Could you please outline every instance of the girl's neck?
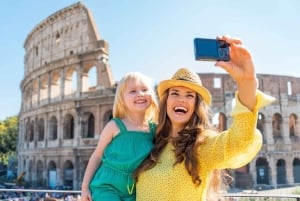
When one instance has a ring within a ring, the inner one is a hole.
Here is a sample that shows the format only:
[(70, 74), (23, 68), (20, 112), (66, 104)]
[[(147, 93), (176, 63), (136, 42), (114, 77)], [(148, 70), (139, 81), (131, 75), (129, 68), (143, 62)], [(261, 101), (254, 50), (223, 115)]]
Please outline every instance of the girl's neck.
[(147, 131), (149, 130), (149, 126), (148, 121), (145, 117), (144, 115), (142, 116), (128, 116), (124, 118), (123, 117), (123, 122), (124, 122), (127, 128), (127, 129), (132, 130), (138, 130)]

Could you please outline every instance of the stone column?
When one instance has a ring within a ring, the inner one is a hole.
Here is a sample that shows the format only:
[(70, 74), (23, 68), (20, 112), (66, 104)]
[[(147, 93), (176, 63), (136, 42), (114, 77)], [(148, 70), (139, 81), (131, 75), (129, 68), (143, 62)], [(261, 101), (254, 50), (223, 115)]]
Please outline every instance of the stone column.
[(51, 72), (49, 72), (48, 75), (48, 86), (47, 97), (48, 95), (47, 100), (48, 100), (47, 103), (50, 103), (51, 101), (51, 82), (52, 84)]
[(265, 119), (264, 132), (265, 137), (268, 150), (269, 151), (274, 151), (275, 148), (274, 145), (273, 131), (271, 118), (268, 117)]
[(277, 171), (276, 162), (273, 155), (269, 158), (270, 160), (269, 167), (271, 171), (271, 180), (270, 185), (273, 185), (276, 190), (277, 186)]
[(282, 130), (283, 138), (285, 146), (286, 151), (290, 151), (291, 149), (291, 141), (289, 133), (289, 118), (287, 117), (283, 117)]
[(60, 71), (60, 100), (64, 100), (65, 83), (65, 68), (61, 68)]
[(293, 162), (291, 157), (287, 157), (289, 158), (286, 158), (285, 163), (286, 161), (286, 170), (287, 176), (286, 174), (287, 178), (286, 178), (287, 180), (287, 184), (293, 185), (294, 184), (293, 169)]
[(40, 97), (41, 83), (40, 84), (41, 80), (40, 82), (40, 77), (39, 75), (37, 79), (38, 79), (37, 83), (38, 81), (38, 85), (37, 89), (38, 87), (37, 92), (37, 106), (40, 106)]
[(103, 118), (101, 118), (101, 114), (103, 117), (103, 114), (101, 112), (101, 105), (96, 105), (95, 120), (94, 138), (98, 137), (101, 131), (101, 129), (103, 125)]
[(45, 115), (45, 124), (44, 133), (45, 131), (44, 135), (44, 139), (46, 149), (48, 147), (49, 133), (50, 132), (49, 127), (49, 115), (48, 111)]
[(81, 63), (76, 66), (77, 78), (77, 84), (76, 97), (80, 97), (82, 93), (82, 78), (83, 72), (82, 65)]
[(257, 177), (256, 162), (257, 158), (254, 158), (256, 159), (252, 161), (249, 165), (249, 173), (250, 173), (252, 177), (253, 185), (256, 186), (257, 184)]

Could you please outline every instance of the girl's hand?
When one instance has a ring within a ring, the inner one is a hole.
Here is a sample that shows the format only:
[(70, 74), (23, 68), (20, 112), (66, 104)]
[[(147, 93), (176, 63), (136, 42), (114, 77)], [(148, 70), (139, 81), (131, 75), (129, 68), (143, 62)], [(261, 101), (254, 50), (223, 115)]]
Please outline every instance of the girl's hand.
[(92, 201), (91, 194), (89, 190), (82, 190), (81, 197), (80, 201)]

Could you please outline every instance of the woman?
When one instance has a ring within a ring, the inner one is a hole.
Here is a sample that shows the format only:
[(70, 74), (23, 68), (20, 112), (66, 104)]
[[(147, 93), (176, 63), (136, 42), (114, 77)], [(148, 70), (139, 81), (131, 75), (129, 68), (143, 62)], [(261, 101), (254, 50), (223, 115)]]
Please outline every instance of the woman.
[(259, 108), (267, 105), (275, 99), (257, 90), (257, 85), (256, 76), (251, 54), (239, 39), (223, 36), (216, 39), (224, 40), (230, 44), (230, 61), (226, 62), (222, 61), (218, 61), (215, 65), (220, 67), (227, 71), (237, 84), (238, 90), (236, 94), (236, 105), (232, 113), (234, 120), (230, 128), (222, 133), (217, 133), (212, 127), (210, 121), (210, 109), (211, 97), (210, 93), (202, 84), (198, 75), (186, 69), (179, 69), (170, 80), (163, 80), (158, 86), (158, 95), (160, 99), (160, 109), (154, 147), (148, 158), (139, 166), (134, 175), (137, 179), (137, 201), (196, 201), (219, 200), (218, 191), (221, 178), (218, 170), (229, 168), (237, 168), (245, 165), (251, 161), (256, 155), (260, 149), (262, 144), (262, 136), (256, 128), (257, 115)]

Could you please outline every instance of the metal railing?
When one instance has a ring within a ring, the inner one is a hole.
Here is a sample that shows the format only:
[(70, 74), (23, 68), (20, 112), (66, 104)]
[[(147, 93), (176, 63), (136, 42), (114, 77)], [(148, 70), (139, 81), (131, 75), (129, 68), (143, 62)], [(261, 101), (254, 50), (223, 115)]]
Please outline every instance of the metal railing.
[[(71, 190), (55, 190), (49, 189), (51, 190), (39, 189), (0, 189), (0, 201), (45, 201), (49, 200), (53, 201), (55, 200), (60, 201), (80, 201), (80, 197), (81, 191)], [(225, 201), (300, 201), (300, 195), (286, 194), (276, 194), (262, 193), (258, 192), (254, 194), (252, 193), (246, 194), (248, 193), (227, 193), (222, 195)]]

